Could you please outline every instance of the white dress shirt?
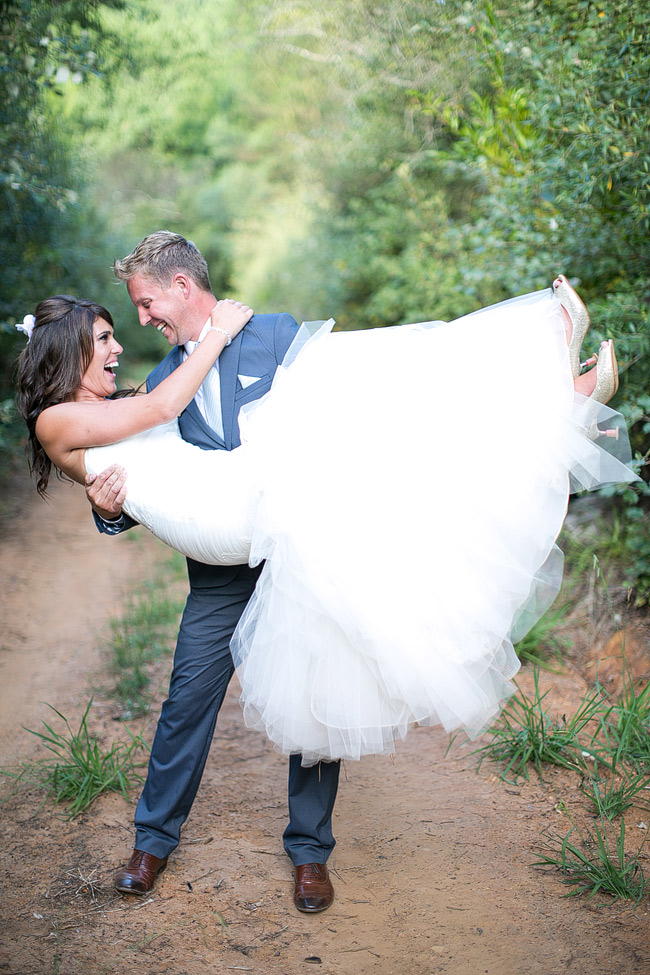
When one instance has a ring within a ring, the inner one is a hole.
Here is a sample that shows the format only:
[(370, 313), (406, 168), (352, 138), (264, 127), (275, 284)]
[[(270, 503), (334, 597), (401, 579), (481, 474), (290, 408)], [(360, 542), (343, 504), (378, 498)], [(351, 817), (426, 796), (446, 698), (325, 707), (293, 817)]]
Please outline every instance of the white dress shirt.
[[(219, 359), (217, 358), (206, 378), (194, 397), (196, 403), (203, 417), (211, 428), (223, 439), (224, 433), (220, 405), (220, 396)], [(184, 344), (182, 356), (183, 361), (190, 355), (205, 336), (211, 325), (212, 320), (208, 319), (202, 329), (197, 341), (189, 341)], [(207, 415), (205, 399), (204, 386), (209, 381), (211, 385), (211, 390), (215, 406), (215, 415), (211, 417)]]

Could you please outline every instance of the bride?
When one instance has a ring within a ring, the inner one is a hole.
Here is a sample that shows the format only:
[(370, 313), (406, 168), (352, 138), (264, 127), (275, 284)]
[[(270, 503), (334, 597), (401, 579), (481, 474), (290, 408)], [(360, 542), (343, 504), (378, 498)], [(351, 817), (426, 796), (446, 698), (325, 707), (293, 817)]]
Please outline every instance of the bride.
[(126, 512), (171, 546), (204, 564), (266, 564), (232, 642), (247, 723), (264, 731), (281, 751), (303, 754), (303, 763), (389, 752), (413, 722), (478, 733), (488, 725), (513, 689), (511, 679), (520, 665), (512, 646), (551, 603), (561, 582), (561, 554), (555, 545), (571, 491), (636, 478), (626, 466), (629, 450), (621, 418), (603, 405), (617, 389), (617, 369), (612, 341), (602, 344), (596, 367), (580, 375), (580, 346), (589, 324), (585, 307), (562, 275), (550, 289), (515, 298), (449, 323), (429, 322), (366, 331), (331, 333), (332, 322), (302, 328), (277, 372), (270, 393), (240, 411), (241, 447), (231, 451), (204, 451), (180, 438), (175, 418), (193, 398), (219, 354), (252, 316), (250, 307), (220, 300), (210, 315), (211, 326), (195, 352), (150, 393), (116, 398), (114, 369), (121, 353), (109, 311), (91, 302), (57, 295), (39, 303), (19, 368), (19, 404), (28, 427), (37, 490), (44, 495), (52, 467), (78, 482), (114, 463), (127, 470)]

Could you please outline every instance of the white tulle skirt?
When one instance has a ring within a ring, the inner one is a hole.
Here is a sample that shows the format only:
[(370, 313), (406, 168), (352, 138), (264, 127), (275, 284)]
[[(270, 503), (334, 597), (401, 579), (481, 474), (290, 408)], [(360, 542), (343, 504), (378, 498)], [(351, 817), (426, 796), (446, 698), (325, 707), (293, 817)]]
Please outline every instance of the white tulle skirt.
[(620, 416), (574, 393), (560, 308), (550, 290), (513, 299), (448, 324), (434, 322), (357, 332), (332, 333), (328, 322), (312, 336), (305, 328), (279, 370), (270, 392), (239, 415), (243, 447), (231, 452), (199, 450), (181, 441), (173, 424), (111, 447), (87, 451), (87, 467), (96, 471), (117, 460), (129, 470), (127, 511), (170, 545), (203, 562), (266, 562), (257, 586), (232, 643), (247, 724), (264, 731), (282, 752), (302, 754), (304, 763), (390, 752), (412, 723), (435, 724), (476, 735), (491, 722), (510, 693), (519, 662), (512, 647), (554, 599), (561, 581), (562, 558), (555, 542), (565, 516), (570, 489), (592, 488), (607, 481), (632, 481), (627, 440)]

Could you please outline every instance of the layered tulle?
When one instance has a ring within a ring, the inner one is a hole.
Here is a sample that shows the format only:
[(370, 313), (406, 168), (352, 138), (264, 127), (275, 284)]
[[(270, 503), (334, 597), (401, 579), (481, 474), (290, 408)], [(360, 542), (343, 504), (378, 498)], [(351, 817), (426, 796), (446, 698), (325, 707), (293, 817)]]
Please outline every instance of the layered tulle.
[[(258, 586), (232, 641), (247, 723), (264, 731), (281, 751), (302, 753), (304, 763), (389, 751), (414, 721), (478, 733), (492, 720), (513, 688), (511, 680), (519, 665), (512, 645), (553, 600), (561, 581), (562, 559), (555, 542), (565, 516), (569, 490), (635, 477), (624, 464), (630, 452), (619, 416), (573, 393), (562, 314), (550, 290), (508, 301), (451, 323), (427, 323), (360, 332), (330, 333), (331, 323), (299, 337), (268, 394), (240, 415), (243, 447), (233, 452), (204, 452), (181, 442), (173, 430), (148, 434), (130, 459), (128, 511), (174, 547), (206, 562), (266, 561)], [(90, 452), (89, 466), (125, 460), (118, 446)]]

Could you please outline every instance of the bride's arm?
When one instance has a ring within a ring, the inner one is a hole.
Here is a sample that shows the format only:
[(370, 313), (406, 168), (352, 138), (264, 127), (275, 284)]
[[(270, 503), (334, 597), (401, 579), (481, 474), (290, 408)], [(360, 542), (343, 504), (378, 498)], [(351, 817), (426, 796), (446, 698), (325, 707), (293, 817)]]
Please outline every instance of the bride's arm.
[[(228, 341), (228, 337), (220, 331), (211, 330), (189, 357), (151, 392), (121, 399), (63, 403), (49, 408), (40, 415), (36, 424), (36, 434), (46, 452), (57, 466), (65, 468), (71, 460), (70, 455), (76, 450), (113, 443), (176, 418), (193, 398), (209, 371)], [(229, 302), (219, 302), (211, 314), (212, 326), (223, 330), (233, 336), (240, 331), (253, 314), (252, 309)]]

